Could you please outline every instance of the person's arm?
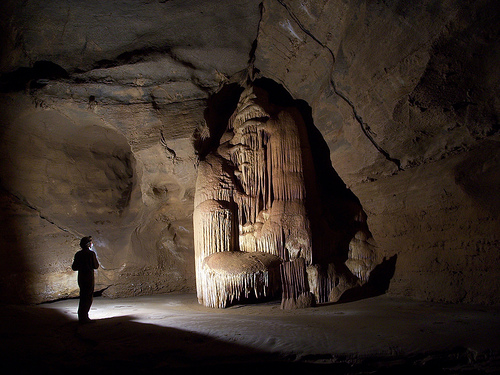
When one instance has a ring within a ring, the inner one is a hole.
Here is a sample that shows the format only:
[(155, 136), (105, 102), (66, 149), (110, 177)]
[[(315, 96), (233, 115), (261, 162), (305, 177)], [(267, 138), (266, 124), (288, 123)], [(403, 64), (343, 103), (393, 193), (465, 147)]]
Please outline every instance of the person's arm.
[(79, 253), (75, 254), (73, 263), (72, 264), (72, 270), (74, 271), (78, 271), (79, 267), (78, 254)]
[(92, 252), (93, 256), (93, 268), (96, 269), (99, 267), (99, 263), (97, 259), (97, 257), (95, 253), (96, 252)]

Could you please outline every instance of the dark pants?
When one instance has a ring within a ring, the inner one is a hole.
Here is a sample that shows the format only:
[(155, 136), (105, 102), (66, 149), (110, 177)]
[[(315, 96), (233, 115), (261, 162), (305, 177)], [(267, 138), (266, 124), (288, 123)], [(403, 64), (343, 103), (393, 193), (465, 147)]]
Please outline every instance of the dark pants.
[(80, 271), (78, 275), (78, 282), (80, 289), (80, 299), (78, 309), (78, 317), (80, 321), (88, 321), (89, 319), (88, 313), (91, 307), (93, 301), (94, 285), (94, 272), (92, 269), (91, 273), (87, 273)]

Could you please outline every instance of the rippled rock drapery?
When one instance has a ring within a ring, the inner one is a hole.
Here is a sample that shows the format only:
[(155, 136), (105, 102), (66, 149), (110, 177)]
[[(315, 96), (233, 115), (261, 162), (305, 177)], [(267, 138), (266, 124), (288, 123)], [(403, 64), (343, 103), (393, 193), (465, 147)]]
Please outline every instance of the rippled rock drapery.
[[(345, 289), (353, 286), (356, 282), (346, 282), (337, 293), (331, 294), (332, 289), (339, 286), (339, 275), (332, 264), (328, 273), (318, 272), (318, 266), (313, 264), (313, 239), (307, 201), (308, 185), (314, 185), (313, 164), (305, 124), (298, 109), (293, 107), (281, 107), (271, 103), (265, 90), (261, 87), (250, 84), (242, 93), (234, 114), (230, 117), (217, 147), (200, 161), (196, 188), (194, 218), (195, 253), (198, 302), (210, 307), (224, 307), (233, 302), (251, 296), (258, 297), (273, 297), (282, 290), (282, 306), (286, 308), (311, 306), (315, 301), (337, 300)], [(373, 258), (368, 253), (365, 274), (369, 273)], [(257, 259), (261, 267), (255, 268), (249, 264)], [(307, 173), (312, 180), (306, 184), (305, 177)], [(279, 283), (278, 266), (280, 266), (281, 288)], [(213, 265), (213, 257), (217, 256), (217, 266)], [(356, 263), (360, 259), (353, 259), (350, 263)]]

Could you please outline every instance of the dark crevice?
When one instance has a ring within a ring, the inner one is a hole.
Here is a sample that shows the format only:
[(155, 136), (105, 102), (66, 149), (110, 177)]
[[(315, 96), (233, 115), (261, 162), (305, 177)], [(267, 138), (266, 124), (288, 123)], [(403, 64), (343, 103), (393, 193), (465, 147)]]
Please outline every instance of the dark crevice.
[(387, 151), (386, 151), (380, 146), (378, 144), (375, 140), (372, 135), (373, 133), (368, 125), (364, 123), (361, 117), (357, 112), (354, 105), (347, 97), (337, 90), (336, 86), (333, 80), (331, 78), (330, 83), (336, 95), (343, 99), (351, 108), (354, 116), (356, 120), (360, 125), (362, 131), (376, 149), (389, 161), (393, 163), (397, 166), (398, 170), (402, 171), (403, 169), (401, 166), (400, 159), (392, 158)]
[(33, 67), (21, 67), (12, 72), (3, 74), (0, 77), (0, 92), (13, 92), (40, 88), (44, 86), (48, 83), (48, 80), (65, 79), (69, 77), (69, 76), (66, 70), (60, 66), (50, 61), (38, 61), (33, 64)]
[(46, 221), (52, 225), (56, 226), (59, 229), (65, 232), (75, 235), (74, 233), (73, 233), (69, 230), (58, 225), (58, 224), (51, 220), (47, 217), (43, 215), (39, 209), (30, 203), (23, 197), (13, 193), (9, 191), (3, 187), (0, 187), (1, 190), (6, 194), (11, 196), (15, 198), (16, 202), (17, 201), (24, 206), (36, 212), (41, 219)]
[(150, 61), (152, 55), (166, 54), (170, 56), (172, 53), (170, 47), (159, 47), (153, 46), (140, 49), (129, 51), (122, 53), (113, 59), (105, 59), (95, 62), (90, 70), (101, 69), (106, 69), (116, 67), (122, 65), (134, 64), (141, 62)]
[(377, 143), (372, 135), (373, 133), (368, 125), (363, 121), (361, 117), (357, 112), (354, 104), (342, 93), (338, 90), (333, 78), (333, 73), (335, 62), (335, 56), (332, 50), (317, 38), (303, 25), (295, 14), (291, 10), (285, 2), (281, 0), (277, 0), (286, 10), (289, 15), (303, 32), (307, 35), (322, 47), (328, 51), (332, 58), (332, 63), (329, 82), (335, 94), (348, 104), (352, 111), (355, 119), (359, 124), (362, 131), (375, 148), (389, 161), (393, 163), (397, 166), (398, 170), (402, 170), (400, 160), (394, 158)]
[[(48, 305), (56, 303), (61, 301), (72, 300), (78, 300), (81, 298), (78, 296), (64, 296), (66, 297), (61, 297), (49, 300), (44, 301), (39, 303), (39, 305)], [(102, 297), (105, 291), (111, 287), (113, 285), (108, 285), (108, 286), (95, 290), (93, 294), (93, 297)]]
[[(259, 5), (259, 19), (256, 36), (252, 44), (252, 47), (249, 54), (249, 62), (248, 60), (249, 68), (249, 73), (253, 75), (255, 73), (257, 73), (254, 65), (256, 56), (256, 52), (258, 45), (258, 39), (260, 32), (263, 15), (264, 10), (264, 6), (262, 2)], [(249, 78), (253, 79), (253, 76)]]
[(207, 105), (204, 114), (205, 121), (209, 129), (210, 137), (205, 139), (199, 134), (195, 132), (193, 142), (194, 148), (200, 160), (204, 160), (205, 158), (212, 149), (216, 148), (222, 135), (226, 129), (226, 125), (235, 110), (241, 93), (243, 89), (239, 84), (234, 83), (224, 85), (217, 93), (210, 96), (207, 101)]

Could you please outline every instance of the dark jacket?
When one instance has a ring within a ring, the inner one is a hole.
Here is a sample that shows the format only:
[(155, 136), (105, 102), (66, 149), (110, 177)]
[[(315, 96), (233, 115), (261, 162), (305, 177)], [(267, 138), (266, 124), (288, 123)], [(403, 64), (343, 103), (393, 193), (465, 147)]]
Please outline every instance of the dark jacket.
[(93, 270), (98, 268), (99, 264), (95, 253), (89, 249), (82, 249), (75, 254), (74, 261), (72, 265), (72, 270), (86, 273), (93, 273)]

